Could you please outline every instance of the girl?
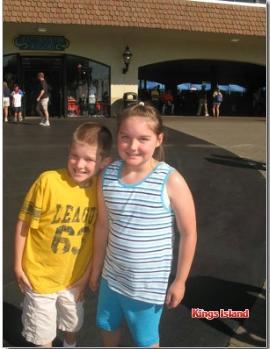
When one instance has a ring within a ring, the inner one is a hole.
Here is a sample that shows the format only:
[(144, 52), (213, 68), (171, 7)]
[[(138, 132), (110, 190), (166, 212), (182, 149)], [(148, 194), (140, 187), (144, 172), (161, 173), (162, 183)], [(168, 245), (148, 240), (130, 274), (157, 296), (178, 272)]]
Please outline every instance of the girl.
[(216, 88), (216, 89), (213, 94), (213, 108), (212, 106), (213, 117), (219, 117), (220, 113), (219, 111), (220, 107), (221, 104), (223, 100), (223, 96), (219, 88)]
[[(98, 217), (94, 245), (94, 254), (90, 284), (91, 289), (95, 291), (98, 286), (98, 279), (103, 266), (97, 313), (97, 326), (102, 329), (103, 346), (114, 347), (120, 344), (120, 327), (122, 320), (126, 320), (136, 345), (144, 347), (159, 347), (159, 324), (164, 302), (168, 308), (174, 308), (179, 305), (184, 295), (186, 282), (193, 260), (196, 242), (196, 232), (195, 211), (191, 193), (183, 177), (173, 168), (162, 161), (162, 145), (163, 139), (162, 120), (157, 110), (141, 102), (124, 110), (118, 121), (117, 136), (117, 146), (121, 160), (115, 161), (106, 168), (98, 183)], [(179, 254), (175, 279), (167, 289), (173, 254), (174, 216), (180, 233)]]

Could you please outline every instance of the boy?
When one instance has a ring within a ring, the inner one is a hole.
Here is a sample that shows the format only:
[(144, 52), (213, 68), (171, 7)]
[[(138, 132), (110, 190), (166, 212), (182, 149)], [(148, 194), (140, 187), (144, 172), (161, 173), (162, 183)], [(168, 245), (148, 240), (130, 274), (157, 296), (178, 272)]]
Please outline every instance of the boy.
[(87, 122), (80, 125), (74, 132), (67, 162), (67, 168), (43, 172), (31, 187), (25, 198), (16, 227), (15, 238), (14, 272), (20, 290), (25, 294), (22, 319), (23, 323), (23, 335), (27, 341), (31, 342), (38, 346), (51, 347), (57, 332), (57, 327), (64, 332), (64, 347), (76, 347), (76, 333), (81, 328), (83, 320), (83, 292), (88, 281), (91, 265), (93, 232), (96, 215), (96, 177), (99, 171), (110, 162), (110, 152), (112, 144), (112, 137), (110, 132), (107, 128), (96, 123)]
[(15, 122), (19, 121), (20, 123), (23, 119), (22, 118), (22, 101), (23, 93), (22, 91), (17, 84), (16, 85), (15, 83), (13, 92), (11, 93), (12, 99), (12, 104), (14, 112), (14, 120)]

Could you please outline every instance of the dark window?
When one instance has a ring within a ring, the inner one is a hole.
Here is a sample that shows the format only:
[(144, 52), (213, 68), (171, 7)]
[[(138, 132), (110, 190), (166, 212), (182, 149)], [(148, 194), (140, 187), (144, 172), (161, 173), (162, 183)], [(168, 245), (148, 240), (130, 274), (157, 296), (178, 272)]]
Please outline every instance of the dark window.
[(100, 114), (108, 116), (109, 110), (110, 80), (109, 82), (110, 71), (109, 67), (97, 62), (84, 58), (76, 56), (67, 55), (66, 58), (67, 104), (68, 116), (85, 115), (91, 115)]
[(10, 54), (12, 55), (5, 55), (3, 58), (3, 78), (6, 82), (7, 81), (9, 88), (11, 88), (12, 89), (15, 83), (20, 83), (19, 78), (18, 65), (19, 67), (18, 60), (18, 55), (14, 54)]
[(7, 81), (9, 87), (12, 89), (15, 83), (19, 84), (25, 93), (23, 104), (23, 112), (25, 116), (36, 116), (37, 78), (37, 72), (44, 72), (46, 80), (49, 86), (49, 94), (50, 98), (49, 107), (49, 112), (51, 116), (75, 116), (100, 115), (109, 116), (110, 112), (110, 67), (100, 63), (82, 57), (70, 55), (52, 56), (22, 56), (18, 54), (12, 54), (3, 56), (3, 79)]

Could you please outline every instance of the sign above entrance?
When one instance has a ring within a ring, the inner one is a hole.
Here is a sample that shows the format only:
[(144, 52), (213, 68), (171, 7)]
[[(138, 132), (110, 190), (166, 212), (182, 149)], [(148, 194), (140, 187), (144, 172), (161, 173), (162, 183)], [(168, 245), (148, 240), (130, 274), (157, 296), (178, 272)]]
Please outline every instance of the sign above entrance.
[(63, 36), (55, 36), (35, 35), (20, 35), (14, 39), (14, 45), (17, 47), (21, 50), (28, 50), (59, 51), (63, 51), (67, 48), (69, 47), (69, 40), (67, 39)]

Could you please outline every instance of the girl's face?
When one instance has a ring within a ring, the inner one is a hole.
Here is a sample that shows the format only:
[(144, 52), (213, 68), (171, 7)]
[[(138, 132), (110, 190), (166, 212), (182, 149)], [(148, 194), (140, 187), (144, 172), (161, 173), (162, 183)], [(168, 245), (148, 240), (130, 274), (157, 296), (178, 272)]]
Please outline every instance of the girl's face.
[(74, 142), (71, 146), (69, 153), (67, 165), (68, 172), (70, 176), (74, 182), (81, 186), (86, 186), (90, 184), (90, 180), (93, 176), (97, 174), (102, 167), (103, 162), (99, 151), (97, 145), (90, 145), (83, 143), (78, 143)]
[(117, 137), (117, 141), (118, 151), (121, 158), (125, 161), (126, 165), (138, 167), (144, 165), (149, 164), (153, 159), (153, 155), (156, 148), (160, 146), (163, 140), (163, 134), (157, 135), (153, 130), (153, 122), (148, 120), (147, 118), (133, 116), (129, 117), (123, 121), (119, 129)]

